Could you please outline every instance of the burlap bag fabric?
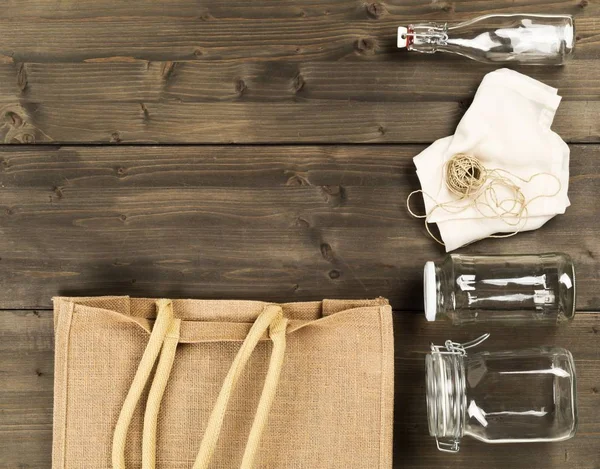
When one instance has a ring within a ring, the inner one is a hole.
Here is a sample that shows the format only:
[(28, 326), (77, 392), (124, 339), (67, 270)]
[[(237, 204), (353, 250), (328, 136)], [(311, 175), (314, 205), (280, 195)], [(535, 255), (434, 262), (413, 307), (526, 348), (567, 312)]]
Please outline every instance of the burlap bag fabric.
[(142, 468), (146, 469), (267, 468), (391, 468), (392, 462), (393, 391), (393, 341), (391, 309), (386, 299), (357, 301), (327, 300), (320, 302), (277, 304), (250, 301), (158, 300), (123, 297), (63, 298), (54, 299), (56, 340), (53, 469)]

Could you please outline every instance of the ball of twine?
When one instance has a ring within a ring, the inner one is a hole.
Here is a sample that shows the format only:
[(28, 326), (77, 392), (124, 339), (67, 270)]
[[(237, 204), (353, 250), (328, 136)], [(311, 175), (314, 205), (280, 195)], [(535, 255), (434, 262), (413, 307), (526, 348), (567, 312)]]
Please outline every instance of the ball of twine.
[(445, 183), (449, 190), (454, 194), (462, 198), (474, 196), (483, 186), (487, 178), (487, 171), (481, 162), (475, 157), (471, 155), (463, 153), (458, 153), (448, 160), (445, 166)]
[[(513, 236), (521, 230), (529, 217), (529, 205), (534, 201), (541, 198), (551, 198), (557, 196), (562, 189), (562, 184), (559, 178), (554, 174), (545, 172), (538, 172), (526, 178), (519, 176), (501, 168), (487, 169), (476, 157), (463, 153), (457, 153), (445, 163), (442, 183), (446, 185), (449, 191), (459, 197), (457, 201), (438, 202), (434, 197), (421, 190), (417, 190), (410, 193), (407, 198), (407, 209), (412, 216), (424, 219), (427, 232), (438, 244), (445, 245), (442, 241), (431, 232), (429, 228), (430, 218), (433, 212), (440, 209), (452, 214), (459, 214), (471, 208), (475, 209), (482, 218), (501, 220), (515, 230), (506, 234), (495, 234), (487, 237), (494, 238), (501, 238)], [(520, 187), (541, 176), (545, 176), (555, 180), (557, 188), (553, 193), (537, 194), (528, 201)], [(433, 208), (425, 214), (417, 214), (410, 208), (410, 199), (415, 193), (420, 193), (434, 202)]]

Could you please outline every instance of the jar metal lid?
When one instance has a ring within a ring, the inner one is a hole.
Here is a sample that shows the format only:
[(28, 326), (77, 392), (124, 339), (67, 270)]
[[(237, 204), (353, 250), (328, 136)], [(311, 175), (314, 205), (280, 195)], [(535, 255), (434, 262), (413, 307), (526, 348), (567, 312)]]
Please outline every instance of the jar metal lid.
[(437, 313), (437, 282), (435, 268), (435, 262), (429, 261), (425, 263), (423, 280), (424, 290), (424, 308), (425, 316), (428, 321), (435, 321)]

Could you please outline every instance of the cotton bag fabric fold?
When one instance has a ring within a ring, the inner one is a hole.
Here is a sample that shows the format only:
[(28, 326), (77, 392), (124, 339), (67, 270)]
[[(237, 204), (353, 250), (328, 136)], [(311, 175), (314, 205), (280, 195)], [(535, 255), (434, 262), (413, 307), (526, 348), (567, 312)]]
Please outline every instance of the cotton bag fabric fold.
[(57, 469), (213, 469), (392, 468), (394, 351), (391, 308), (387, 300), (334, 300), (279, 304), (255, 301), (181, 300), (105, 297), (73, 298), (54, 298), (55, 346), (55, 388), (52, 468)]
[[(497, 233), (510, 233), (537, 229), (557, 214), (562, 214), (570, 204), (567, 194), (569, 178), (569, 146), (550, 128), (561, 99), (556, 89), (515, 71), (507, 69), (500, 69), (485, 76), (477, 91), (473, 102), (459, 123), (454, 135), (439, 139), (413, 159), (424, 196), (427, 222), (437, 224), (447, 252)], [(488, 169), (501, 169), (515, 176), (511, 179), (521, 190), (527, 202), (532, 199), (522, 220), (514, 218), (498, 219), (484, 217), (475, 207), (467, 207), (459, 213), (452, 213), (435, 205), (457, 202), (457, 196), (449, 191), (444, 182), (444, 166), (449, 159), (460, 152), (475, 156)], [(550, 195), (557, 192), (556, 196), (534, 198), (540, 195)], [(517, 178), (527, 179), (532, 178), (528, 183)]]

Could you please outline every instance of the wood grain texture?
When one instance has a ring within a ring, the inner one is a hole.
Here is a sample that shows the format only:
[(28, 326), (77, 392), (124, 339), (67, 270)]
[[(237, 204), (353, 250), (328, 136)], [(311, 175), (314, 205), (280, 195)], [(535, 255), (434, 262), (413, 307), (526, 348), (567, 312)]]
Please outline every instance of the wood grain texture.
[[(220, 62), (210, 66), (195, 63), (155, 62), (72, 64), (0, 64), (0, 139), (6, 143), (94, 142), (99, 143), (169, 143), (354, 142), (427, 142), (451, 134), (470, 102), (482, 78), (492, 68), (476, 64), (459, 69), (452, 60), (435, 66), (425, 56), (401, 66), (388, 63), (369, 64), (309, 63), (297, 65), (286, 63), (236, 64)], [(563, 99), (553, 127), (567, 142), (599, 141), (600, 86), (598, 61), (578, 60), (568, 67), (527, 69), (532, 76), (558, 88)]]
[[(427, 236), (422, 221), (411, 218), (404, 207), (407, 194), (418, 186), (411, 158), (424, 146), (230, 147), (29, 147), (5, 147), (0, 149), (1, 225), (0, 276), (5, 292), (0, 301), (0, 308), (50, 307), (50, 297), (59, 294), (79, 295), (120, 294), (151, 296), (270, 299), (276, 301), (320, 299), (326, 297), (356, 297), (387, 296), (397, 310), (412, 310), (422, 303), (421, 274), (424, 261), (440, 258), (444, 251)], [(599, 258), (600, 205), (589, 202), (598, 199), (600, 188), (597, 164), (600, 148), (593, 145), (573, 145), (570, 188), (571, 208), (539, 230), (503, 240), (486, 240), (465, 248), (460, 252), (489, 253), (566, 251), (577, 262), (579, 310), (600, 310), (597, 284), (600, 279)]]
[(52, 424), (53, 403), (54, 351), (52, 311), (0, 311), (0, 441), (0, 469), (30, 468), (40, 469), (51, 468)]
[(578, 41), (574, 60), (565, 68), (524, 68), (520, 70), (557, 87), (564, 98), (553, 128), (568, 142), (600, 142), (600, 88), (598, 58), (600, 54), (600, 8), (596, 3), (559, 1), (549, 4), (537, 0), (489, 2), (464, 1), (446, 2), (415, 0), (408, 2), (304, 1), (200, 2), (189, 0), (142, 2), (87, 1), (75, 4), (45, 0), (35, 0), (32, 4), (16, 3), (0, 22), (0, 30), (11, 30), (0, 38), (0, 142), (7, 143), (333, 143), (426, 143), (452, 133), (484, 75), (494, 68), (440, 53), (430, 57), (395, 49), (396, 26), (419, 20), (456, 21), (491, 12), (571, 13), (576, 16)]
[[(295, 5), (296, 13), (291, 16), (257, 16), (243, 17), (243, 13), (236, 15), (233, 9), (220, 16), (209, 7), (198, 7), (195, 15), (173, 16), (167, 14), (147, 15), (132, 12), (132, 16), (117, 15), (97, 16), (80, 19), (57, 14), (49, 18), (44, 17), (18, 16), (0, 19), (0, 30), (10, 30), (11, 34), (4, 35), (0, 44), (0, 54), (17, 62), (73, 62), (119, 58), (151, 60), (230, 60), (259, 61), (275, 59), (289, 61), (322, 60), (380, 61), (396, 60), (399, 56), (396, 46), (396, 30), (398, 26), (420, 20), (457, 21), (471, 18), (479, 13), (489, 12), (489, 2), (483, 2), (479, 8), (472, 8), (479, 3), (470, 1), (471, 9), (462, 11), (460, 2), (432, 2), (420, 0), (412, 4), (413, 9), (395, 13), (393, 5), (356, 2), (336, 2), (353, 13), (333, 14), (325, 4), (312, 16), (303, 12), (301, 1)], [(599, 56), (600, 26), (596, 20), (599, 8), (593, 4), (583, 2), (580, 8), (575, 1), (568, 6), (562, 2), (561, 13), (574, 13), (577, 17), (577, 55), (581, 58), (595, 58)], [(535, 13), (556, 12), (558, 8), (539, 5)], [(251, 2), (276, 7), (277, 3), (265, 0)], [(430, 9), (431, 14), (418, 14), (419, 6)], [(505, 10), (513, 3), (507, 1), (500, 10)], [(249, 11), (261, 7), (241, 6)]]
[[(452, 134), (466, 108), (460, 103), (428, 102), (413, 106), (400, 106), (395, 103), (363, 103), (337, 101), (333, 103), (274, 103), (267, 106), (261, 103), (232, 103), (225, 105), (214, 103), (128, 103), (91, 103), (79, 104), (61, 103), (7, 106), (2, 108), (4, 121), (0, 126), (0, 139), (7, 143), (66, 143), (81, 142), (104, 143), (204, 143), (213, 144), (252, 143), (424, 143)], [(600, 141), (600, 101), (566, 102), (559, 108), (553, 129), (567, 141), (573, 143)]]
[[(568, 326), (532, 328), (527, 329), (495, 326), (490, 328), (470, 327), (449, 329), (442, 323), (427, 323), (419, 313), (395, 313), (395, 389), (394, 468), (425, 468), (442, 467), (451, 469), (469, 467), (560, 468), (597, 469), (600, 440), (600, 343), (600, 313), (580, 314)], [(431, 343), (441, 343), (448, 338), (459, 341), (470, 339), (483, 332), (491, 332), (491, 337), (480, 350), (516, 349), (538, 345), (552, 344), (570, 349), (575, 359), (578, 383), (578, 404), (580, 423), (576, 437), (568, 441), (554, 444), (507, 445), (488, 445), (464, 438), (461, 453), (451, 456), (437, 451), (434, 440), (428, 436), (425, 401), (424, 370), (424, 357)], [(49, 469), (50, 464), (52, 429), (53, 351), (52, 311), (0, 311), (0, 368), (3, 378), (0, 382), (0, 434), (3, 443), (0, 452), (0, 469), (26, 468)]]
[[(353, 63), (328, 61), (295, 63), (275, 61), (253, 63), (218, 61), (208, 64), (200, 62), (160, 62), (138, 61), (106, 63), (18, 63), (0, 64), (0, 102), (4, 104), (75, 103), (105, 102), (110, 103), (155, 103), (159, 102), (196, 103), (334, 103), (340, 101), (409, 103), (411, 107), (423, 102), (464, 102), (465, 107), (472, 98), (484, 75), (497, 67), (470, 62), (469, 66), (459, 67), (454, 57), (411, 55), (402, 62)], [(600, 64), (594, 59), (575, 59), (564, 67), (515, 67), (513, 68), (558, 89), (564, 101), (597, 101), (600, 97)]]
[(115, 2), (88, 0), (81, 0), (76, 3), (60, 2), (53, 0), (31, 0), (26, 3), (11, 1), (3, 16), (7, 18), (37, 18), (54, 19), (58, 18), (85, 19), (100, 17), (128, 16), (149, 17), (155, 16), (166, 17), (192, 17), (199, 20), (213, 18), (248, 19), (275, 19), (317, 17), (328, 17), (340, 21), (377, 19), (390, 14), (418, 19), (436, 20), (442, 18), (453, 18), (488, 13), (540, 12), (559, 14), (566, 13), (591, 16), (598, 13), (599, 9), (595, 2), (580, 2), (568, 0), (556, 0), (552, 2), (545, 0), (460, 0), (452, 2), (419, 0), (366, 1), (328, 0), (255, 0), (250, 2), (221, 0), (130, 0), (126, 2)]

